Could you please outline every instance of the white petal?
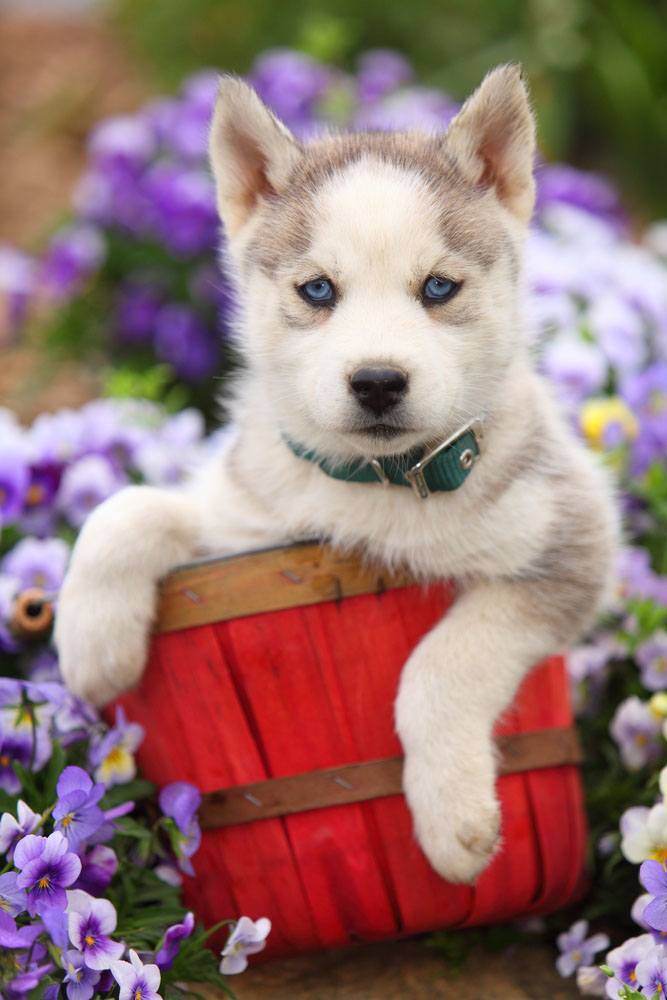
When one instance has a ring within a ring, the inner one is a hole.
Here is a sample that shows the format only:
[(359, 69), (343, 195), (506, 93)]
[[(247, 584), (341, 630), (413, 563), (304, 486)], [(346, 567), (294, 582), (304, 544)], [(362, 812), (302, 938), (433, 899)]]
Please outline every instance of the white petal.
[(160, 985), (161, 975), (159, 967), (155, 964), (148, 964), (143, 966), (143, 975), (147, 984), (152, 991), (157, 992), (159, 985)]

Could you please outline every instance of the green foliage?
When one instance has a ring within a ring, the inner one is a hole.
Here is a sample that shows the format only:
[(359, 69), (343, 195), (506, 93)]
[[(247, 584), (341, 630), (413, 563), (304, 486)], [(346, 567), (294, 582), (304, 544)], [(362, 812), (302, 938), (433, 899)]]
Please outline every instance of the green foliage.
[[(160, 879), (155, 870), (158, 863), (173, 863), (181, 848), (183, 839), (172, 819), (162, 815), (154, 797), (156, 789), (149, 781), (138, 778), (107, 788), (100, 805), (104, 811), (129, 803), (132, 814), (113, 820), (113, 830), (104, 842), (117, 857), (117, 869), (103, 895), (112, 903), (117, 915), (117, 926), (112, 937), (124, 944), (124, 952), (132, 948), (142, 954), (146, 962), (152, 961), (162, 944), (168, 927), (182, 923), (186, 915), (180, 888)], [(102, 721), (90, 723), (89, 716), (80, 718), (80, 728), (68, 732), (66, 738), (60, 733), (54, 720), (54, 706), (42, 701), (38, 690), (22, 687), (17, 702), (3, 703), (3, 728), (18, 731), (30, 725), (33, 733), (33, 745), (37, 744), (37, 730), (50, 741), (50, 756), (41, 768), (23, 767), (16, 759), (11, 763), (21, 787), (11, 794), (0, 786), (0, 812), (16, 816), (20, 800), (40, 818), (33, 832), (38, 836), (48, 836), (54, 829), (53, 811), (58, 799), (57, 783), (65, 767), (73, 766), (91, 770), (90, 752), (109, 732)], [(219, 959), (207, 945), (208, 938), (222, 927), (222, 923), (207, 932), (198, 926), (189, 938), (184, 939), (171, 967), (162, 971), (160, 995), (166, 1000), (198, 995), (188, 984), (192, 982), (210, 984), (230, 997), (234, 997), (219, 969)], [(40, 925), (39, 944), (48, 950), (53, 963), (30, 996), (41, 997), (48, 985), (58, 985), (64, 999), (64, 962), (61, 945), (50, 937), (50, 932)], [(4, 996), (9, 983), (24, 966), (16, 962), (16, 953), (3, 948), (0, 952), (0, 990)], [(3, 852), (0, 856), (0, 873), (12, 871), (15, 861)], [(18, 926), (27, 927), (32, 921), (27, 912), (21, 911), (17, 917)], [(19, 957), (29, 967), (32, 961), (29, 953)], [(119, 996), (116, 985), (103, 996)], [(80, 852), (91, 844), (78, 844)]]
[(664, 43), (667, 29), (667, 0), (476, 0), (451, 0), (446, 5), (433, 0), (414, 0), (409, 5), (398, 0), (315, 0), (306, 7), (295, 0), (283, 0), (279, 7), (270, 0), (117, 0), (118, 18), (137, 51), (154, 69), (160, 84), (174, 89), (186, 73), (208, 65), (245, 73), (259, 52), (273, 46), (297, 47), (318, 58), (351, 67), (357, 54), (368, 48), (391, 47), (405, 53), (413, 62), (421, 80), (443, 88), (459, 99), (466, 95), (490, 66), (501, 61), (520, 60), (531, 83), (539, 115), (541, 145), (547, 156), (606, 171), (622, 182), (636, 209), (667, 215), (667, 190), (664, 184), (664, 165), (667, 152), (667, 62)]

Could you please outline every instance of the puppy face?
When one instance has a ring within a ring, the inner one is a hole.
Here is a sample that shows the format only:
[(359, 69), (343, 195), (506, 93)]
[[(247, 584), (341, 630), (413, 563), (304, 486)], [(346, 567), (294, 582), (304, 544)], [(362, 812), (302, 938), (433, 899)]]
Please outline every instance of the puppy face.
[(245, 299), (244, 346), (251, 366), (262, 381), (282, 431), (327, 456), (382, 455), (437, 441), (492, 405), (517, 346), (516, 293), (520, 240), (532, 207), (533, 127), (525, 91), (516, 70), (507, 68), (492, 73), (451, 125), (446, 137), (368, 134), (331, 137), (301, 147), (267, 111), (253, 92), (235, 79), (223, 82), (210, 143), (220, 206)]

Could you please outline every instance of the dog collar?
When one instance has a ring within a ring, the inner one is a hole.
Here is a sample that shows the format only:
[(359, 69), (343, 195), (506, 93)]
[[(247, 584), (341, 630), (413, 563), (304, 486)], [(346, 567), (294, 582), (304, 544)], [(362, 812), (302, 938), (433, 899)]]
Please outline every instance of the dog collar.
[(286, 437), (285, 441), (293, 453), (298, 457), (316, 464), (328, 475), (334, 479), (357, 483), (379, 483), (386, 485), (410, 486), (420, 499), (426, 499), (431, 493), (456, 490), (464, 483), (481, 454), (480, 443), (482, 436), (482, 418), (478, 417), (466, 424), (455, 433), (429, 451), (419, 447), (402, 454), (357, 460), (351, 463), (336, 463), (323, 457)]

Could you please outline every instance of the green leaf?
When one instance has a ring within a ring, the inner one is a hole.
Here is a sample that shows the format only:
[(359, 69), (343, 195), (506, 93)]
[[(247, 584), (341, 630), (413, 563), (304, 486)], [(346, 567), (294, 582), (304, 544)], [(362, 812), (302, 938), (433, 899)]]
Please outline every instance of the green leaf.
[(47, 767), (44, 773), (44, 796), (49, 804), (55, 800), (56, 796), (56, 788), (58, 780), (66, 764), (66, 756), (63, 747), (58, 743), (54, 741), (52, 754)]
[(105, 794), (100, 804), (103, 809), (110, 809), (129, 801), (133, 801), (137, 802), (150, 797), (155, 794), (156, 786), (149, 781), (141, 778), (137, 778), (125, 784), (112, 786)]

